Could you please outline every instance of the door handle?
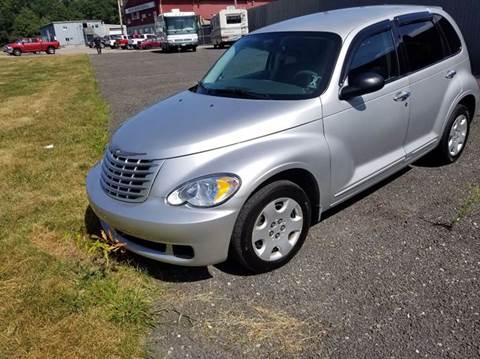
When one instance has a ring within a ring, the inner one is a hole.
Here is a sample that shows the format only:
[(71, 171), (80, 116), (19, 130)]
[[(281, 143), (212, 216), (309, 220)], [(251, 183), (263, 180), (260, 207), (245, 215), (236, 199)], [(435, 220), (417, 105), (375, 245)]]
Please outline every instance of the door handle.
[(401, 101), (405, 101), (410, 97), (411, 93), (407, 91), (401, 91), (394, 96), (393, 100), (397, 102)]
[(456, 76), (457, 72), (455, 70), (452, 70), (448, 71), (445, 77), (448, 79), (452, 79)]

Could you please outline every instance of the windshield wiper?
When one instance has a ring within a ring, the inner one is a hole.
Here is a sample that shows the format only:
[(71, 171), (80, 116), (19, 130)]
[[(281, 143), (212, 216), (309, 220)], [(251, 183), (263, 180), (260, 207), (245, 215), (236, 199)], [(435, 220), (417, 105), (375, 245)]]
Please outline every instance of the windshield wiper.
[(197, 88), (199, 88), (203, 90), (204, 92), (208, 94), (209, 93), (209, 89), (205, 87), (205, 86), (202, 81), (198, 81), (197, 84)]
[[(208, 89), (206, 90), (214, 94), (223, 95), (233, 95), (238, 96), (243, 98), (258, 99), (270, 99), (271, 96), (269, 94), (259, 93), (242, 88), (226, 87), (228, 88), (214, 89)], [(202, 83), (203, 88), (205, 88), (203, 84)]]

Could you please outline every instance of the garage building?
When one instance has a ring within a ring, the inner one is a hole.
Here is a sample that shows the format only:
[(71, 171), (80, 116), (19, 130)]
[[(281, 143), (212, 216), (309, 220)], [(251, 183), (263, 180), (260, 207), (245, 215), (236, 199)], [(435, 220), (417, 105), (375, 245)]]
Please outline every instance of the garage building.
[(40, 31), (42, 38), (59, 41), (61, 46), (76, 45), (84, 45), (89, 41), (95, 37), (102, 37), (108, 35), (122, 34), (122, 29), (120, 25), (112, 24), (105, 24), (100, 20), (78, 20), (76, 21), (65, 21), (53, 22), (41, 28)]

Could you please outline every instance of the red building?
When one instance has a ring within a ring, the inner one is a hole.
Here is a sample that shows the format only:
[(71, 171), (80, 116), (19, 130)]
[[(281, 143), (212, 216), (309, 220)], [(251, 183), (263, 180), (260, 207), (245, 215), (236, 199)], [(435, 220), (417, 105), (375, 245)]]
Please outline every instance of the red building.
[[(139, 32), (140, 33), (153, 33), (155, 26), (155, 18), (159, 13), (169, 12), (173, 9), (179, 9), (186, 12), (195, 12), (202, 20), (209, 20), (217, 13), (228, 6), (234, 6), (235, 0), (126, 0), (124, 5), (125, 21), (129, 33)], [(275, 0), (237, 0), (237, 8), (247, 9), (267, 4)]]

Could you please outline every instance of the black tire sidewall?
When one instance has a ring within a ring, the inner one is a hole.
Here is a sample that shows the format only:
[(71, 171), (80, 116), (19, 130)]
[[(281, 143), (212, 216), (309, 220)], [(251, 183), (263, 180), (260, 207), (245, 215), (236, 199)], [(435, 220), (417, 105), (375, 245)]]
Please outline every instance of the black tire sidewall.
[(22, 52), (20, 51), (22, 50), (16, 49), (13, 51), (13, 55), (16, 56), (21, 56)]
[[(471, 116), (467, 107), (463, 105), (459, 104), (455, 108), (447, 123), (440, 143), (439, 150), (440, 160), (444, 163), (452, 163), (458, 160), (464, 151), (467, 144), (470, 133)], [(449, 151), (448, 144), (449, 137), (451, 129), (456, 119), (463, 114), (467, 117), (467, 133), (464, 145), (460, 152), (456, 156), (452, 156)]]
[[(249, 198), (241, 210), (233, 231), (231, 243), (231, 254), (240, 264), (249, 270), (256, 273), (266, 272), (281, 267), (292, 259), (302, 246), (306, 238), (310, 227), (311, 211), (311, 204), (306, 194), (299, 186), (292, 182), (285, 180), (275, 182), (271, 183), (262, 188)], [(253, 228), (258, 216), (265, 206), (274, 200), (283, 197), (288, 197), (294, 199), (300, 204), (303, 213), (304, 223), (300, 237), (296, 245), (289, 254), (279, 260), (270, 262), (264, 261), (256, 255), (251, 239)]]

